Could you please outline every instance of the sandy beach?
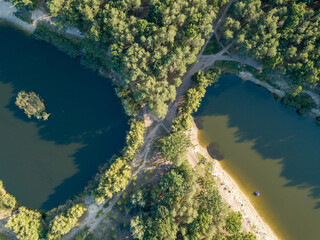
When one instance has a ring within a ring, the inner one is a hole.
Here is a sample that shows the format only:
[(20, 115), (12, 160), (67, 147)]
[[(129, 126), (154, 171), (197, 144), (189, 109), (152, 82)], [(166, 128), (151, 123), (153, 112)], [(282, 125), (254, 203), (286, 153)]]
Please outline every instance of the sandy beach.
[[(224, 202), (229, 206), (231, 210), (241, 212), (243, 217), (243, 230), (250, 231), (256, 235), (258, 240), (274, 240), (279, 239), (269, 226), (264, 222), (255, 209), (251, 203), (248, 198), (241, 190), (237, 184), (232, 178), (222, 167), (218, 160), (215, 160), (208, 154), (207, 149), (201, 146), (198, 141), (198, 130), (194, 122), (192, 129), (191, 127), (190, 132), (190, 137), (194, 146), (194, 150), (189, 152), (189, 162), (193, 165), (195, 165), (197, 160), (196, 153), (200, 153), (207, 159), (213, 160), (213, 165), (212, 173), (215, 178), (217, 182), (217, 186)], [(223, 189), (226, 188), (227, 190)]]

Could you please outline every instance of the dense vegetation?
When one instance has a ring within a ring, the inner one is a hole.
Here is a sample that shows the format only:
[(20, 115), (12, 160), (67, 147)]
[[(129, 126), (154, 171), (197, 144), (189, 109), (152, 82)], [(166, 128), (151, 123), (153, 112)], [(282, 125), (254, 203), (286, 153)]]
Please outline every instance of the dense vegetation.
[(47, 113), (45, 105), (43, 101), (36, 93), (32, 92), (26, 93), (28, 92), (22, 91), (20, 92), (19, 92), (16, 98), (15, 104), (21, 109), (24, 110), (25, 114), (29, 117), (28, 118), (34, 117), (38, 119), (39, 120), (48, 120), (50, 114)]
[(15, 197), (8, 193), (4, 187), (3, 183), (0, 179), (0, 218), (8, 216), (17, 205), (17, 201), (16, 201)]
[[(57, 25), (68, 24), (77, 26), (83, 31), (87, 33), (87, 39), (100, 45), (99, 49), (110, 50), (114, 69), (121, 73), (122, 79), (117, 82), (118, 86), (117, 91), (122, 100), (127, 114), (136, 115), (141, 107), (145, 105), (161, 118), (165, 117), (167, 110), (167, 102), (175, 99), (176, 89), (181, 83), (180, 77), (186, 72), (186, 65), (196, 61), (196, 56), (204, 43), (204, 39), (212, 29), (212, 22), (221, 7), (226, 4), (228, 0), (219, 1), (213, 0), (208, 1), (202, 0), (193, 1), (181, 0), (177, 1), (153, 0), (144, 2), (139, 0), (130, 0), (120, 1), (116, 0), (99, 2), (100, 1), (66, 0), (50, 0), (47, 5), (52, 16), (56, 18)], [(85, 49), (90, 51), (90, 47)]]
[(202, 70), (191, 76), (197, 87), (189, 89), (186, 95), (183, 103), (179, 111), (178, 117), (174, 120), (172, 128), (173, 132), (189, 130), (192, 125), (193, 119), (191, 114), (197, 111), (200, 105), (202, 99), (205, 95), (207, 87), (215, 83), (218, 79), (220, 75), (220, 71), (216, 69), (210, 69), (205, 74)]
[(86, 210), (84, 206), (81, 204), (76, 204), (69, 209), (64, 214), (64, 212), (56, 216), (50, 224), (49, 228), (49, 232), (47, 236), (47, 240), (57, 240), (61, 239), (62, 236), (70, 232), (72, 228), (76, 226), (77, 223), (79, 218), (83, 215)]
[(243, 1), (239, 1), (233, 5), (222, 29), (223, 41), (228, 42), (235, 41), (237, 52), (244, 55), (249, 55), (256, 59), (264, 63), (264, 71), (276, 70), (289, 75), (290, 81), (294, 88), (301, 87), (312, 87), (318, 84), (319, 80), (320, 66), (320, 30), (319, 32), (320, 20), (319, 1), (307, 0), (274, 0), (270, 1), (252, 0), (247, 0)]
[(198, 240), (199, 239), (212, 239), (229, 240), (233, 239), (254, 240), (257, 238), (251, 233), (241, 232), (242, 223), (241, 221), (242, 217), (240, 213), (230, 212), (222, 201), (211, 173), (208, 169), (208, 164), (200, 164), (195, 171), (186, 160), (180, 166), (176, 166), (169, 172), (162, 176), (159, 184), (139, 189), (132, 194), (129, 206), (130, 211), (133, 215), (130, 226), (133, 238), (141, 240), (182, 239)]
[(205, 94), (206, 88), (216, 82), (219, 76), (220, 72), (213, 68), (205, 73), (201, 71), (197, 72), (193, 77), (197, 87), (188, 90), (178, 116), (174, 122), (173, 128), (173, 132), (167, 136), (157, 141), (155, 145), (165, 159), (173, 162), (174, 168), (162, 177), (158, 185), (136, 191), (131, 198), (131, 210), (135, 215), (131, 221), (131, 230), (134, 238), (139, 240), (150, 239), (188, 239), (192, 240), (205, 239), (225, 239), (232, 240), (234, 239), (253, 240), (257, 238), (251, 233), (241, 232), (242, 218), (240, 213), (229, 212), (223, 203), (216, 187), (214, 179), (210, 171), (210, 164), (206, 163), (200, 163), (194, 170), (186, 159), (188, 148), (191, 143), (189, 137), (186, 132), (192, 125), (182, 123), (187, 119), (192, 119), (191, 114), (197, 110), (201, 101)]
[(38, 240), (43, 231), (43, 227), (41, 222), (42, 220), (42, 214), (37, 211), (32, 210), (25, 207), (20, 207), (18, 210), (19, 212), (11, 217), (6, 225), (6, 227), (13, 231), (17, 234), (18, 239), (29, 240)]
[(131, 168), (129, 164), (134, 158), (136, 154), (139, 149), (143, 144), (144, 138), (145, 126), (143, 121), (132, 120), (129, 132), (127, 133), (126, 146), (122, 155), (122, 157), (118, 157), (108, 170), (105, 171), (100, 177), (99, 182), (97, 188), (93, 190), (93, 195), (97, 204), (102, 204), (107, 198), (111, 198), (115, 194), (125, 189), (132, 176)]

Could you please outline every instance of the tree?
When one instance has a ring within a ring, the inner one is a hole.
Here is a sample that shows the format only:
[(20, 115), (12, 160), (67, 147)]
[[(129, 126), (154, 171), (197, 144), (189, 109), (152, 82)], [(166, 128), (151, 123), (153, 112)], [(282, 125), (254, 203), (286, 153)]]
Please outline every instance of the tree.
[(4, 187), (3, 183), (0, 179), (0, 217), (4, 216), (8, 216), (17, 205), (17, 202), (14, 196), (8, 193), (7, 192)]
[(105, 200), (107, 198), (111, 198), (114, 194), (119, 192), (125, 189), (126, 186), (131, 178), (132, 172), (131, 174), (131, 169), (127, 162), (121, 158), (117, 158), (116, 160), (111, 166), (101, 177), (99, 181), (99, 184), (96, 190), (94, 190), (93, 195), (97, 204), (102, 204)]
[(182, 163), (178, 160), (186, 154), (188, 147), (192, 146), (191, 145), (191, 142), (189, 138), (184, 132), (175, 132), (168, 135), (168, 136), (161, 139), (156, 143), (156, 146), (166, 160), (175, 162), (176, 163)]
[(232, 211), (229, 215), (226, 220), (226, 231), (231, 234), (239, 233), (241, 229), (242, 225), (242, 214), (239, 212), (234, 212)]
[(42, 217), (40, 213), (39, 212), (28, 209), (25, 207), (20, 207), (18, 210), (18, 214), (13, 215), (5, 226), (16, 233), (18, 238), (24, 240), (37, 240), (39, 239), (41, 234), (42, 234), (43, 228), (41, 221)]
[(86, 209), (83, 204), (75, 204), (77, 205), (73, 205), (65, 214), (64, 212), (56, 216), (50, 224), (49, 229), (48, 235), (47, 236), (48, 240), (56, 240), (61, 239), (62, 236), (70, 232), (72, 228), (74, 228), (75, 227), (77, 223), (79, 218), (83, 215), (86, 210)]

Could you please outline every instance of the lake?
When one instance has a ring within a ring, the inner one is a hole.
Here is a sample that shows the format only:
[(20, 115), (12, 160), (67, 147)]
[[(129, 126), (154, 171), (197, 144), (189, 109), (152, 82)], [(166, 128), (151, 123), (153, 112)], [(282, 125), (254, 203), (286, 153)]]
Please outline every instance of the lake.
[[(0, 177), (4, 182), (7, 191), (15, 196), (20, 204), (25, 206), (47, 210), (57, 206), (82, 191), (89, 181), (98, 171), (98, 166), (103, 165), (113, 154), (118, 152), (124, 145), (126, 131), (128, 128), (127, 119), (122, 109), (120, 101), (116, 95), (110, 80), (103, 78), (81, 66), (77, 59), (72, 59), (49, 44), (32, 39), (24, 33), (11, 27), (1, 25), (0, 30), (0, 161)], [(40, 95), (47, 107), (47, 112), (52, 114), (48, 121), (40, 121), (33, 119), (28, 119), (24, 112), (16, 107), (14, 103), (17, 92), (22, 91), (33, 91)]]
[[(281, 239), (291, 240), (312, 239), (319, 239), (320, 233), (319, 223), (320, 219), (320, 127), (315, 124), (315, 120), (310, 117), (301, 117), (291, 110), (285, 108), (267, 90), (248, 81), (244, 82), (236, 76), (229, 75), (221, 77), (217, 86), (210, 87), (198, 112), (195, 117), (201, 129), (198, 136), (201, 145), (205, 147), (211, 144), (218, 155), (222, 158), (221, 163), (223, 167), (236, 181), (240, 187), (246, 194), (258, 212)], [(252, 193), (257, 190), (261, 193), (261, 197), (254, 197)]]

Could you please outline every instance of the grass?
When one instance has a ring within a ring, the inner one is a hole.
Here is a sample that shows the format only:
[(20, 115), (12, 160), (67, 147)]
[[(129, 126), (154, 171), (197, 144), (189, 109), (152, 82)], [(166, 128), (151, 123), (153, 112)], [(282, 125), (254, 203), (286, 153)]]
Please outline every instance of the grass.
[(210, 40), (203, 53), (203, 55), (205, 55), (216, 54), (222, 50), (222, 49), (215, 36), (213, 36)]

